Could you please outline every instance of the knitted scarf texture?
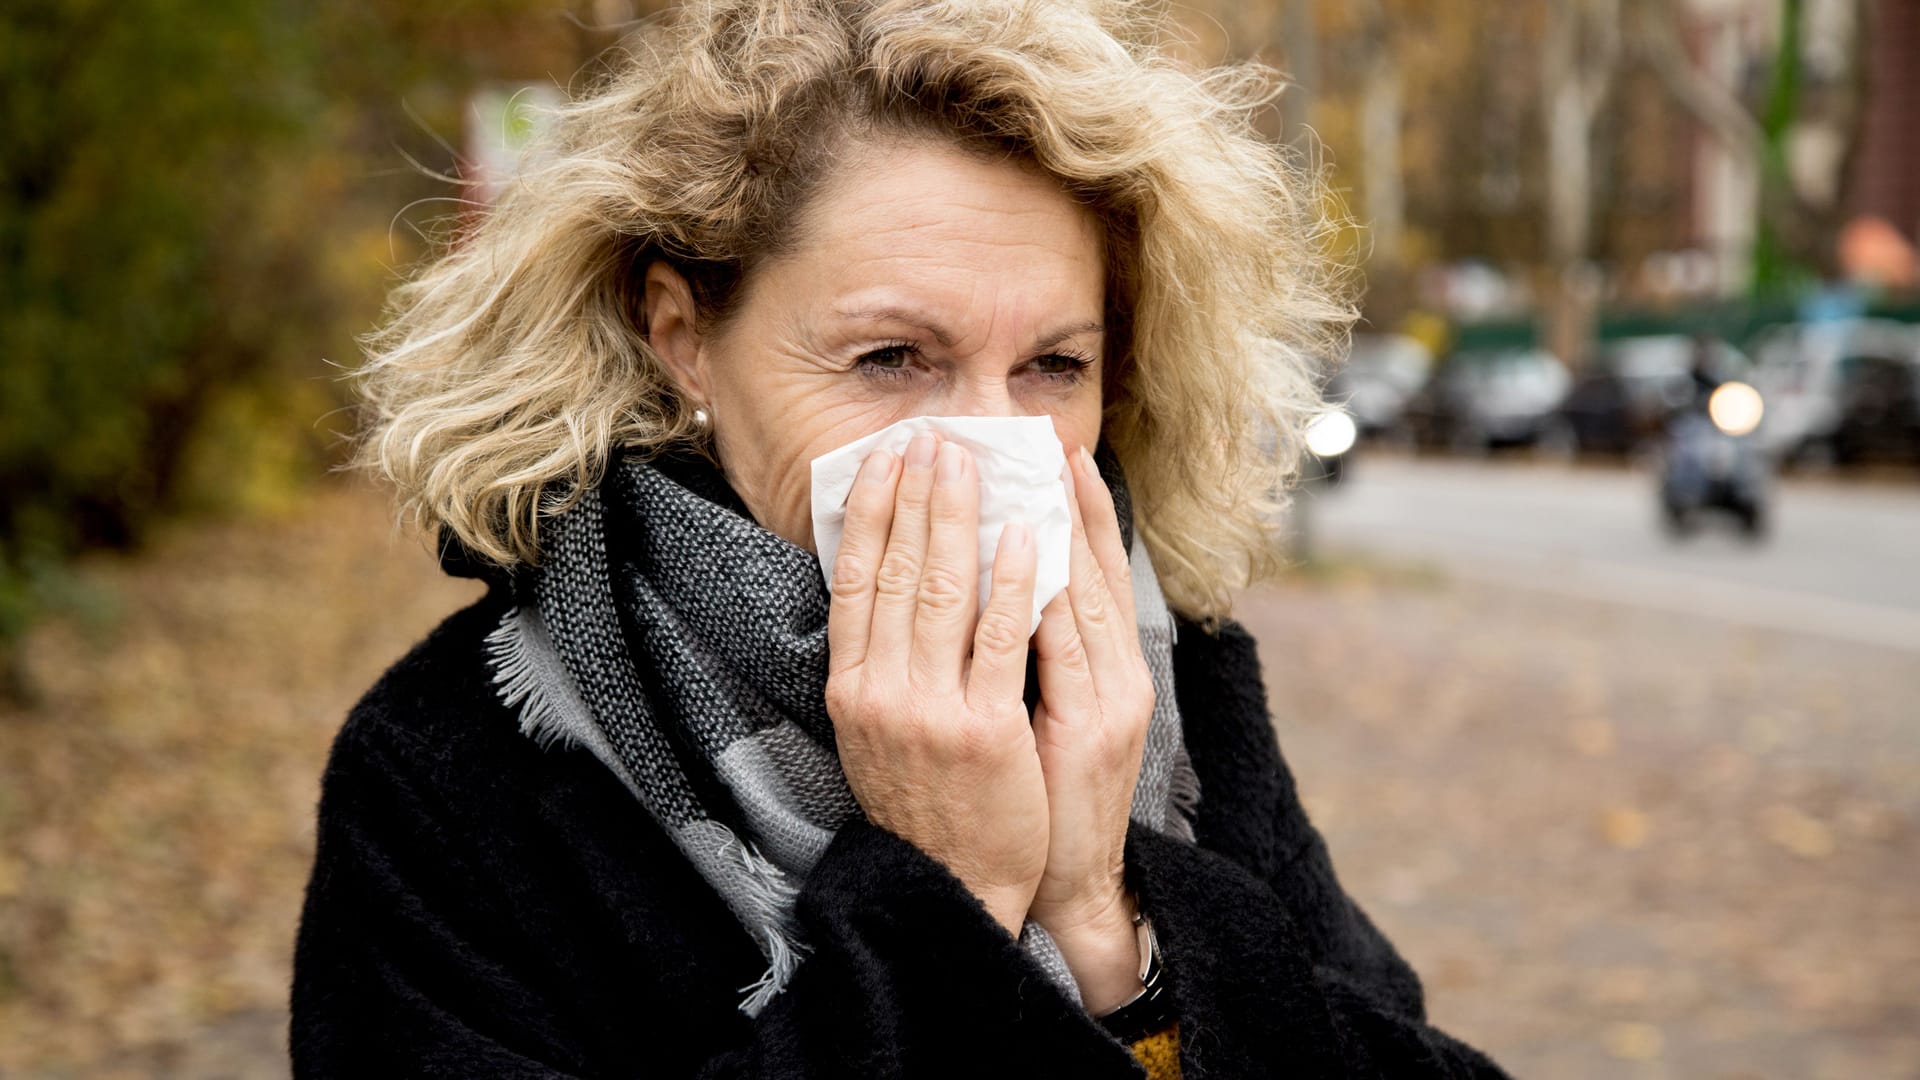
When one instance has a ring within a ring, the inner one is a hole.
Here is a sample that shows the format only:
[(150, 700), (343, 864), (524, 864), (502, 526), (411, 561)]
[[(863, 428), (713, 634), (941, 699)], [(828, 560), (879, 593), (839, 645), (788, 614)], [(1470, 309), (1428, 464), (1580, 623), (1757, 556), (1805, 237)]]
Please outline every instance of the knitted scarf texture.
[[(743, 988), (742, 1012), (755, 1017), (787, 984), (808, 949), (793, 910), (800, 885), (840, 827), (861, 812), (840, 765), (826, 705), (828, 592), (814, 555), (758, 525), (714, 465), (693, 454), (642, 455), (619, 449), (599, 482), (566, 511), (542, 523), (542, 563), (513, 575), (515, 603), (487, 639), (487, 656), (501, 700), (518, 711), (522, 731), (543, 747), (558, 743), (586, 748), (620, 779), (721, 897), (760, 947), (769, 966), (760, 980)], [(1117, 461), (1103, 444), (1095, 457), (1113, 493), (1130, 559), (1140, 638), (1157, 694), (1130, 816), (1141, 824), (1191, 842), (1199, 785), (1185, 749), (1173, 682), (1174, 625), (1144, 546), (1132, 529), (1131, 502)], [(1056, 945), (1041, 927), (1029, 920), (1019, 941), (1039, 966), (1076, 1002), (1080, 993)]]

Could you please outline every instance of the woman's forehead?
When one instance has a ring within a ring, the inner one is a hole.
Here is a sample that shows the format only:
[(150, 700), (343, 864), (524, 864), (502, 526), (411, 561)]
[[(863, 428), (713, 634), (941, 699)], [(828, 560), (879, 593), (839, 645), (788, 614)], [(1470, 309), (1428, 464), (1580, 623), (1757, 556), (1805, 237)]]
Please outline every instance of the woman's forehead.
[(760, 270), (780, 295), (804, 300), (810, 309), (841, 321), (912, 324), (938, 340), (959, 334), (958, 326), (987, 308), (1004, 315), (1028, 308), (1058, 324), (1044, 331), (1082, 333), (1101, 316), (1105, 271), (1099, 227), (1094, 217), (1043, 174), (931, 143), (895, 147), (845, 163), (807, 210), (802, 242)]
[(1058, 247), (1098, 261), (1100, 236), (1098, 220), (1049, 176), (1015, 158), (996, 159), (932, 138), (890, 138), (861, 144), (841, 160), (802, 213), (802, 232), (817, 245), (838, 247), (926, 245), (1004, 247)]

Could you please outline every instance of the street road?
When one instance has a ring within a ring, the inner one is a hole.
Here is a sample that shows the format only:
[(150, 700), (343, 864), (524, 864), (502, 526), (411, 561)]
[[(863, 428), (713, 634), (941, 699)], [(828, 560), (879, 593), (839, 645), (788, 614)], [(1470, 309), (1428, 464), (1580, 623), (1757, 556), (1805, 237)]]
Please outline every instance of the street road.
[(1658, 524), (1654, 477), (1639, 470), (1498, 462), (1474, 463), (1369, 456), (1362, 454), (1340, 487), (1301, 496), (1311, 542), (1323, 549), (1429, 562), (1454, 576), (1724, 619), (1753, 627), (1810, 633), (1920, 653), (1920, 488), (1826, 480), (1783, 480), (1776, 485), (1771, 534), (1758, 544), (1746, 541), (1730, 526), (1704, 528), (1685, 540), (1669, 539)]

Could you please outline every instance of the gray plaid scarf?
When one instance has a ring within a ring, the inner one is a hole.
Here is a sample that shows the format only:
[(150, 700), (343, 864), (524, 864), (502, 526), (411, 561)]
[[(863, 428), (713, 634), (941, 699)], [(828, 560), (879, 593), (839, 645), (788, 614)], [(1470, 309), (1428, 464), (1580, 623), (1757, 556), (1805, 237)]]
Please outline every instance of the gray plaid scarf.
[[(742, 1012), (755, 1017), (786, 984), (808, 949), (793, 911), (798, 888), (840, 826), (861, 811), (842, 772), (824, 699), (829, 595), (814, 555), (757, 525), (714, 467), (691, 454), (646, 459), (619, 450), (599, 485), (545, 525), (542, 564), (515, 578), (516, 603), (486, 640), (496, 688), (509, 708), (519, 707), (522, 731), (545, 747), (557, 742), (586, 747), (616, 775), (669, 834), (760, 946), (770, 966), (759, 981), (743, 989)], [(1132, 531), (1130, 503), (1117, 463), (1103, 446), (1097, 458), (1113, 490), (1131, 560), (1140, 636), (1157, 695), (1131, 815), (1139, 823), (1190, 841), (1199, 786), (1185, 750), (1173, 684), (1173, 623), (1144, 548)], [(1031, 957), (1077, 1002), (1078, 989), (1051, 937), (1029, 920), (1019, 939)]]

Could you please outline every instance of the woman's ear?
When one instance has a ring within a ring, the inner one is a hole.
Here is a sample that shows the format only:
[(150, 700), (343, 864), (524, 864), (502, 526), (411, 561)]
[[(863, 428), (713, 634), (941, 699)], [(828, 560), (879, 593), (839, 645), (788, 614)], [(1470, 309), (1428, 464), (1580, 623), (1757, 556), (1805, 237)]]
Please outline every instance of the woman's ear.
[(709, 401), (694, 301), (690, 287), (684, 277), (663, 260), (655, 260), (648, 265), (644, 279), (644, 308), (648, 342), (667, 367), (684, 399), (695, 404)]

